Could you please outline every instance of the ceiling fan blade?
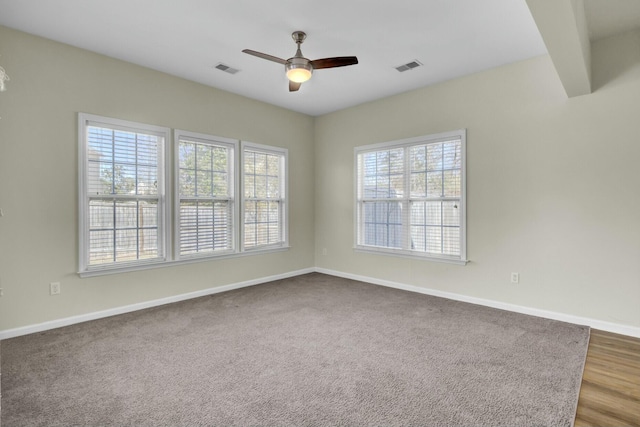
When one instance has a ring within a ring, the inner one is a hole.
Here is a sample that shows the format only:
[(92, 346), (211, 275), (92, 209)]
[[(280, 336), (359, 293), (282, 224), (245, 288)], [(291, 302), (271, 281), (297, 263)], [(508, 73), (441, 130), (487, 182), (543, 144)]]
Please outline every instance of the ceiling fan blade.
[(294, 81), (289, 81), (289, 91), (292, 92), (298, 91), (301, 86), (301, 83), (293, 82)]
[(279, 58), (274, 56), (259, 52), (248, 49), (244, 49), (242, 52), (258, 57), (264, 59), (282, 64), (286, 64), (287, 60)]
[(314, 69), (318, 69), (339, 67), (353, 65), (358, 64), (358, 59), (354, 56), (349, 56), (345, 57), (338, 57), (326, 58), (310, 61), (311, 64)]

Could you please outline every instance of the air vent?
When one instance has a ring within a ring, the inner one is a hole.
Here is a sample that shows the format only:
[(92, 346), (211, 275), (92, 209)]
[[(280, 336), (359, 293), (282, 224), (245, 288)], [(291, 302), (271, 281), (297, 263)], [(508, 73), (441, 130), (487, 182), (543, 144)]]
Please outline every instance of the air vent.
[(218, 63), (214, 68), (225, 72), (231, 74), (235, 74), (240, 71), (240, 70), (233, 68), (222, 63)]
[(398, 71), (403, 72), (422, 66), (423, 64), (416, 60), (413, 61), (394, 68)]

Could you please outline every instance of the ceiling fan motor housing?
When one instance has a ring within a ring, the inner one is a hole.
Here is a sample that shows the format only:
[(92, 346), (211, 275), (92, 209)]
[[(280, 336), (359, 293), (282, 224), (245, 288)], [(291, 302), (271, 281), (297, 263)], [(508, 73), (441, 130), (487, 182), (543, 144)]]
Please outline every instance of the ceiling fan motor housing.
[(308, 59), (303, 57), (297, 57), (297, 56), (288, 59), (285, 65), (286, 74), (288, 79), (294, 82), (299, 83), (305, 82), (311, 78), (313, 72), (313, 68)]

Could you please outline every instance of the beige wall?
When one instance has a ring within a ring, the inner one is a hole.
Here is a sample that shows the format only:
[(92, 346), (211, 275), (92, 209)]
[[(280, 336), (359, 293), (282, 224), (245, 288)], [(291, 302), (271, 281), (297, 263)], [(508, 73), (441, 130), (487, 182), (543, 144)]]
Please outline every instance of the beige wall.
[[(316, 204), (316, 267), (437, 290), (636, 327), (640, 326), (640, 33), (635, 33), (595, 43), (592, 48), (594, 94), (567, 99), (549, 57), (540, 57), (344, 110), (318, 118), (315, 124)], [(461, 266), (353, 252), (353, 148), (357, 146), (458, 129), (467, 128), (468, 192), (468, 265)], [(520, 285), (510, 284), (510, 272), (520, 272)]]
[[(8, 90), (0, 95), (0, 205), (5, 214), (0, 219), (0, 285), (5, 291), (0, 299), (0, 330), (4, 330), (243, 281), (313, 267), (313, 118), (78, 49), (0, 27), (0, 62), (11, 77)], [(78, 278), (77, 183), (77, 112), (84, 112), (145, 123), (240, 139), (287, 148), (289, 152), (290, 180), (290, 251), (82, 279)], [(48, 287), (54, 280), (62, 283), (62, 295), (50, 297)]]

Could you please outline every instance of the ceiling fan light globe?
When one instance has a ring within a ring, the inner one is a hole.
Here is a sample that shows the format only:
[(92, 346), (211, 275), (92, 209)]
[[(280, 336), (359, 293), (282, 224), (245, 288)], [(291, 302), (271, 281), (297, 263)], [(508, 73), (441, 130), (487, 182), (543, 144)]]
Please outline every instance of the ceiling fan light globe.
[(311, 78), (312, 74), (312, 68), (307, 64), (288, 64), (286, 68), (286, 75), (289, 80), (296, 83), (302, 83), (307, 81)]

